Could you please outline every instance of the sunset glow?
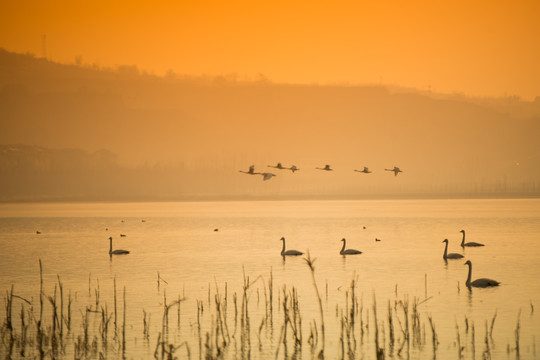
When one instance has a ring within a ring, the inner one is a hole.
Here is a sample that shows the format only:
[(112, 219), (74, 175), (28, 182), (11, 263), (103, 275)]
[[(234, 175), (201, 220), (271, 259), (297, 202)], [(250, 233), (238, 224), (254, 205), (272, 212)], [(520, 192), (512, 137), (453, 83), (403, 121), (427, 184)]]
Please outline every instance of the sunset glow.
[(102, 66), (135, 65), (141, 70), (161, 75), (170, 70), (178, 74), (203, 75), (235, 75), (242, 79), (257, 79), (264, 77), (272, 81), (289, 83), (390, 84), (448, 93), (456, 92), (476, 96), (495, 96), (518, 95), (526, 99), (533, 99), (540, 94), (540, 48), (537, 44), (540, 31), (540, 3), (536, 1), (459, 1), (455, 2), (409, 1), (335, 1), (161, 1), (150, 4), (144, 1), (105, 1), (79, 2), (54, 0), (49, 2), (3, 2), (0, 6), (0, 47), (17, 52), (30, 52), (63, 63), (95, 64)]

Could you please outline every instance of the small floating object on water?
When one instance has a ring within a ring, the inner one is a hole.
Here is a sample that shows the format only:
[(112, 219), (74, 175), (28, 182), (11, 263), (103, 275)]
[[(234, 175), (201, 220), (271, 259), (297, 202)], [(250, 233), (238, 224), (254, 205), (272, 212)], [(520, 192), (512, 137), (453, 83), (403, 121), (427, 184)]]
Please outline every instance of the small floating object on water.
[(108, 231), (110, 229), (106, 228), (105, 227), (105, 231)]
[(377, 242), (380, 242), (381, 240), (382, 239), (375, 238), (376, 243)]
[(216, 232), (219, 231), (219, 230), (220, 229), (216, 228), (212, 231)]
[(120, 234), (121, 237), (126, 237), (126, 234)]
[(146, 220), (144, 219), (142, 219), (141, 222), (146, 222)]
[(41, 234), (41, 231), (36, 231), (36, 234)]

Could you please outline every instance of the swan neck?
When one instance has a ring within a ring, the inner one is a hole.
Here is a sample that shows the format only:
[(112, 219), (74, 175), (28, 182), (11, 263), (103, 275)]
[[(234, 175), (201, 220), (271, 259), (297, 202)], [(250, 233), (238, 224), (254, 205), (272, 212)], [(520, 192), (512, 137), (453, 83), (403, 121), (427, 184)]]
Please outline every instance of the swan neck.
[(444, 259), (448, 258), (447, 257), (448, 242), (445, 242), (445, 248), (443, 256)]
[(285, 251), (285, 239), (281, 239), (283, 243), (281, 254), (283, 255)]
[(462, 231), (463, 234), (462, 239), (461, 246), (464, 246), (465, 240), (465, 231)]
[(108, 239), (110, 240), (110, 245), (109, 254), (113, 253), (112, 252), (112, 238)]
[(343, 245), (340, 251), (340, 253), (343, 253), (345, 249), (346, 245), (346, 241), (345, 240), (341, 241), (343, 242)]
[(468, 270), (468, 274), (466, 282), (466, 286), (469, 286), (471, 282), (472, 268), (472, 264), (469, 263), (467, 264), (469, 268)]

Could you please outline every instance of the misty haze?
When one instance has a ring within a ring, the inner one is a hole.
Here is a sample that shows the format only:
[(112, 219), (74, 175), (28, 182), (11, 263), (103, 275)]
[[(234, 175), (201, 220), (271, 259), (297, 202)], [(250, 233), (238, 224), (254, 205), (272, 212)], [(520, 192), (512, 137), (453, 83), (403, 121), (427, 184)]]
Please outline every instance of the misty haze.
[[(443, 95), (409, 89), (368, 86), (281, 85), (266, 81), (242, 82), (223, 77), (209, 78), (176, 76), (158, 77), (141, 73), (134, 67), (107, 69), (58, 64), (44, 59), (0, 51), (0, 105), (2, 116), (0, 134), (1, 200), (99, 199), (103, 200), (217, 198), (292, 198), (323, 197), (348, 198), (402, 196), (537, 196), (539, 191), (540, 129), (540, 99), (530, 102), (515, 98), (468, 98), (459, 94)], [(241, 175), (239, 171), (255, 164), (257, 171), (272, 171), (276, 176), (269, 181)], [(278, 162), (301, 169), (295, 173), (268, 168)], [(398, 165), (404, 172), (395, 178), (383, 170)], [(333, 173), (319, 173), (315, 167), (332, 163)], [(372, 174), (359, 174), (353, 170), (368, 166)]]

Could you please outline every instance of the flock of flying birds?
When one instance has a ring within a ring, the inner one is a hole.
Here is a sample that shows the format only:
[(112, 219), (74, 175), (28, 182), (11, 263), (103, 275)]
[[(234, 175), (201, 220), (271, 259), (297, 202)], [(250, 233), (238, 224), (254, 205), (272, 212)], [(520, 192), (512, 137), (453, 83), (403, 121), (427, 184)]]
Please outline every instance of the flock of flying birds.
[[(264, 181), (271, 179), (275, 174), (268, 172), (255, 172), (255, 166), (251, 165), (248, 171), (239, 170), (239, 172), (251, 175), (262, 175)], [(270, 165), (267, 166), (269, 167), (281, 170), (289, 170), (295, 172), (301, 170), (294, 165), (290, 167), (284, 167), (279, 161), (276, 166)], [(383, 169), (386, 171), (390, 171), (394, 172), (394, 175), (397, 176), (399, 172), (403, 172), (399, 167), (395, 166), (391, 169)], [(333, 171), (330, 165), (327, 164), (323, 167), (316, 167), (315, 169), (319, 170), (328, 171)], [(372, 173), (367, 166), (362, 168), (364, 169), (360, 170), (354, 169), (355, 172), (366, 173)]]

